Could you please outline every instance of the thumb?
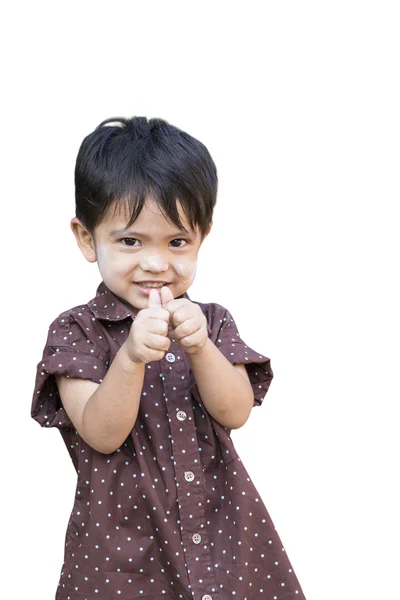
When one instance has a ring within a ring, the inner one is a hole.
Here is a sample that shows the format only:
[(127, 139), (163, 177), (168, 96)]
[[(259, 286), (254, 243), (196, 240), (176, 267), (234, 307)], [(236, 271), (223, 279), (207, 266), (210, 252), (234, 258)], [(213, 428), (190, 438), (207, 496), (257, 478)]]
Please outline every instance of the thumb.
[(161, 306), (161, 300), (160, 295), (158, 289), (152, 288), (150, 291), (148, 304), (148, 308), (153, 307)]
[(161, 300), (163, 307), (167, 307), (166, 306), (170, 301), (174, 300), (174, 297), (169, 287), (165, 286), (163, 286), (160, 291), (161, 293)]

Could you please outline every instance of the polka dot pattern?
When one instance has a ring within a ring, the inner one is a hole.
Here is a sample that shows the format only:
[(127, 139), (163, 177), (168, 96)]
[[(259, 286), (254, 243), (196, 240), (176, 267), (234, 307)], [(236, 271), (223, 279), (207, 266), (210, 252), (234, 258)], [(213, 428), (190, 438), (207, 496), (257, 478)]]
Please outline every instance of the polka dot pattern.
[[(38, 365), (30, 415), (43, 427), (59, 428), (77, 473), (77, 485), (74, 503), (66, 531), (64, 558), (55, 600), (108, 600), (112, 598), (158, 600), (215, 600), (264, 598), (268, 600), (304, 599), (304, 595), (275, 527), (244, 466), (234, 447), (229, 431), (210, 416), (204, 406), (187, 356), (174, 340), (163, 360), (147, 364), (138, 416), (131, 432), (119, 449), (109, 454), (101, 454), (89, 446), (80, 436), (63, 408), (54, 376), (58, 374), (101, 382), (116, 353), (127, 337), (136, 314), (108, 289), (102, 281), (93, 300), (61, 314), (50, 326), (42, 358)], [(269, 359), (248, 347), (241, 339), (232, 316), (222, 305), (197, 303), (207, 317), (209, 337), (232, 364), (245, 364), (254, 392), (254, 407), (261, 404), (273, 377)]]

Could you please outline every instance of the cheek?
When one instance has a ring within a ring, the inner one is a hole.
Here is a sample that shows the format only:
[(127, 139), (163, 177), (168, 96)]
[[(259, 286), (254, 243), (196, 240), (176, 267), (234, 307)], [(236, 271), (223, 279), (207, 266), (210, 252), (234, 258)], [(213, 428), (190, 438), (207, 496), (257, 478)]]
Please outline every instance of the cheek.
[(181, 261), (174, 263), (174, 269), (178, 274), (185, 282), (193, 280), (196, 272), (197, 264), (197, 260), (193, 261), (189, 260), (185, 261), (181, 260)]
[(109, 277), (116, 273), (118, 270), (118, 263), (114, 254), (105, 243), (97, 246), (97, 260), (99, 269), (102, 275)]

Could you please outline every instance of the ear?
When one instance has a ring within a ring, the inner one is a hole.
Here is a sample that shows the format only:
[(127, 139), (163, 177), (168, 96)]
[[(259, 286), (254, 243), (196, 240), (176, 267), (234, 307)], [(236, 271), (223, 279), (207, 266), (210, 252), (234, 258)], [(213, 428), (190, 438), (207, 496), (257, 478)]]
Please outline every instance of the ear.
[(83, 254), (88, 261), (93, 263), (97, 261), (95, 245), (93, 237), (90, 233), (77, 217), (71, 218), (70, 226), (73, 232), (76, 239), (78, 245)]
[(201, 245), (210, 232), (213, 224), (213, 222), (211, 221), (208, 227), (205, 232), (200, 245)]

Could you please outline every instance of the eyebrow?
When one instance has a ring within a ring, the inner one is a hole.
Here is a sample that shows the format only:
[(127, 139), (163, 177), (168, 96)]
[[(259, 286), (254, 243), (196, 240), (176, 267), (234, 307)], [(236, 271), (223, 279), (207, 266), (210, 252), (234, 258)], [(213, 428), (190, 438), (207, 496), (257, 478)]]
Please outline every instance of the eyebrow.
[[(110, 232), (110, 237), (117, 237), (118, 235), (131, 236), (136, 236), (140, 238), (150, 239), (152, 237), (142, 233), (131, 231), (127, 231), (124, 229), (120, 230), (114, 230)], [(187, 236), (191, 236), (192, 234), (183, 230), (179, 230), (181, 231), (173, 232), (164, 236), (164, 239), (183, 235)]]

